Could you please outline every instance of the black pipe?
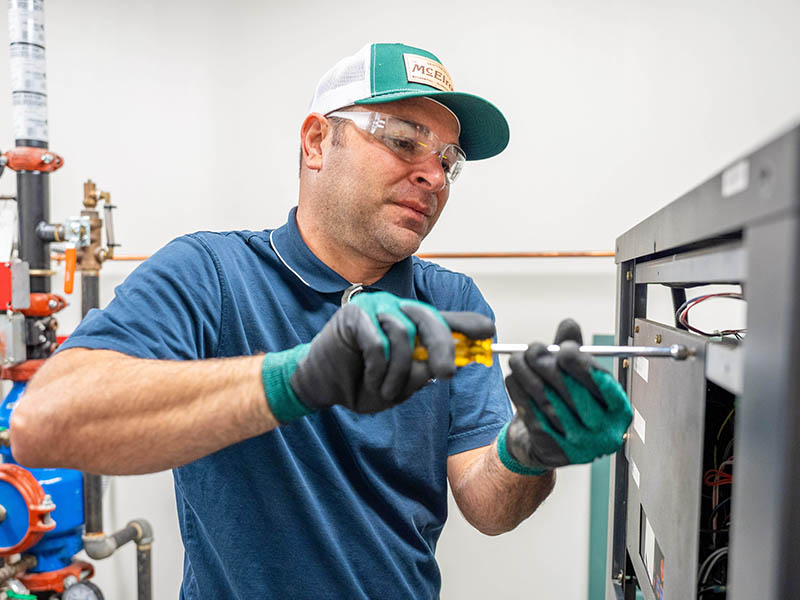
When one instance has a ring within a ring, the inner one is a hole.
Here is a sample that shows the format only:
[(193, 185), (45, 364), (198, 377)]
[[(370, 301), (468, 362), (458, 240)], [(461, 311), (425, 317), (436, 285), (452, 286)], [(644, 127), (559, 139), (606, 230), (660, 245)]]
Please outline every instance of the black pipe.
[(151, 563), (151, 543), (137, 545), (137, 589), (138, 593), (137, 600), (151, 600), (152, 596), (152, 583), (151, 576), (152, 572)]
[(99, 276), (96, 274), (88, 274), (82, 271), (81, 276), (82, 308), (82, 317), (85, 317), (89, 310), (99, 307)]
[[(17, 188), (19, 239), (19, 258), (29, 263), (29, 269), (50, 270), (49, 245), (37, 236), (35, 231), (40, 222), (49, 223), (49, 175), (44, 173), (22, 171), (17, 173)], [(50, 275), (31, 275), (30, 292), (50, 292)]]
[(112, 534), (112, 535), (117, 547), (119, 547), (129, 542), (137, 539), (140, 535), (140, 529), (136, 527), (130, 522), (126, 527)]
[[(84, 510), (86, 529), (86, 533), (103, 533), (102, 497), (102, 476), (84, 473)], [(97, 275), (89, 275), (81, 272), (82, 302), (82, 317), (91, 309), (99, 306), (99, 279)]]
[(103, 533), (102, 494), (102, 478), (101, 476), (88, 473), (84, 473), (84, 502), (85, 534), (98, 533)]

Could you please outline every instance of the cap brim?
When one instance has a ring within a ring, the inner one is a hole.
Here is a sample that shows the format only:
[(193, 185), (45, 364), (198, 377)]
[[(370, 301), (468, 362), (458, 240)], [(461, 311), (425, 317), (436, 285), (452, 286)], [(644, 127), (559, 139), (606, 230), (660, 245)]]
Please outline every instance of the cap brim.
[(430, 97), (450, 109), (460, 121), (461, 129), (459, 144), (469, 161), (484, 159), (497, 155), (505, 149), (509, 140), (509, 126), (503, 114), (492, 104), (483, 98), (470, 94), (459, 92), (431, 91), (416, 90), (382, 95), (356, 101), (355, 104), (373, 104), (390, 102), (413, 97)]

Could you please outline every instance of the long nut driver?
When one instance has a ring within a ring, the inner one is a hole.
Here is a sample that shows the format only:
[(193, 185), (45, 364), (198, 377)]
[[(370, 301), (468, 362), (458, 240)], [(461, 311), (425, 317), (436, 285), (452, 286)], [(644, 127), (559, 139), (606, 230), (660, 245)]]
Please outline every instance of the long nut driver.
[[(528, 344), (510, 344), (492, 343), (492, 339), (482, 339), (476, 340), (468, 338), (461, 333), (453, 332), (452, 335), (456, 342), (455, 355), (455, 366), (460, 367), (474, 362), (490, 367), (493, 363), (493, 354), (507, 354), (526, 351)], [(580, 346), (579, 350), (594, 356), (627, 357), (670, 358), (676, 360), (684, 360), (694, 355), (694, 350), (684, 345), (675, 345), (660, 347), (638, 346), (600, 346), (586, 345)], [(416, 360), (427, 361), (427, 349), (419, 344), (418, 339), (412, 356)], [(558, 352), (560, 348), (556, 345), (551, 345), (546, 348), (551, 352)]]

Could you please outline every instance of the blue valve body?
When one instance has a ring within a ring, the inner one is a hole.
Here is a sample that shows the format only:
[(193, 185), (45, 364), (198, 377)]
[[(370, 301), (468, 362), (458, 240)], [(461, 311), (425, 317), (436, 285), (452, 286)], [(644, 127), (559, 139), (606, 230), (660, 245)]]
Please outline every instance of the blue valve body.
[[(36, 545), (24, 552), (37, 556), (37, 565), (29, 572), (47, 572), (64, 568), (72, 562), (73, 556), (83, 548), (82, 536), (84, 523), (83, 478), (81, 471), (67, 469), (54, 469), (28, 468), (56, 506), (50, 517), (57, 523), (54, 529), (46, 533)], [(7, 510), (6, 519), (0, 523), (0, 546), (9, 548), (21, 540), (28, 528), (28, 510), (18, 490), (10, 484), (0, 481), (0, 502)], [(11, 414), (26, 386), (26, 382), (14, 382), (13, 387), (0, 406), (0, 428), (8, 428)], [(0, 455), (3, 463), (19, 464), (13, 459), (10, 447), (0, 445)]]

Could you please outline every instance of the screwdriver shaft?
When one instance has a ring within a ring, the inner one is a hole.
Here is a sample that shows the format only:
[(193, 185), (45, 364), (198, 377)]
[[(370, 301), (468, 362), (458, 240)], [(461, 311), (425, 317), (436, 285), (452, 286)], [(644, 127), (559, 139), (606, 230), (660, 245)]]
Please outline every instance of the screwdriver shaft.
[[(588, 345), (580, 346), (579, 351), (596, 356), (625, 357), (634, 357), (638, 356), (654, 358), (672, 358), (676, 360), (684, 360), (695, 353), (685, 346), (676, 344), (670, 346), (660, 347), (638, 346), (610, 346)], [(493, 354), (510, 354), (527, 350), (528, 344), (514, 344), (492, 343), (491, 348)], [(550, 352), (558, 352), (560, 348), (558, 345), (551, 345), (546, 348)]]

